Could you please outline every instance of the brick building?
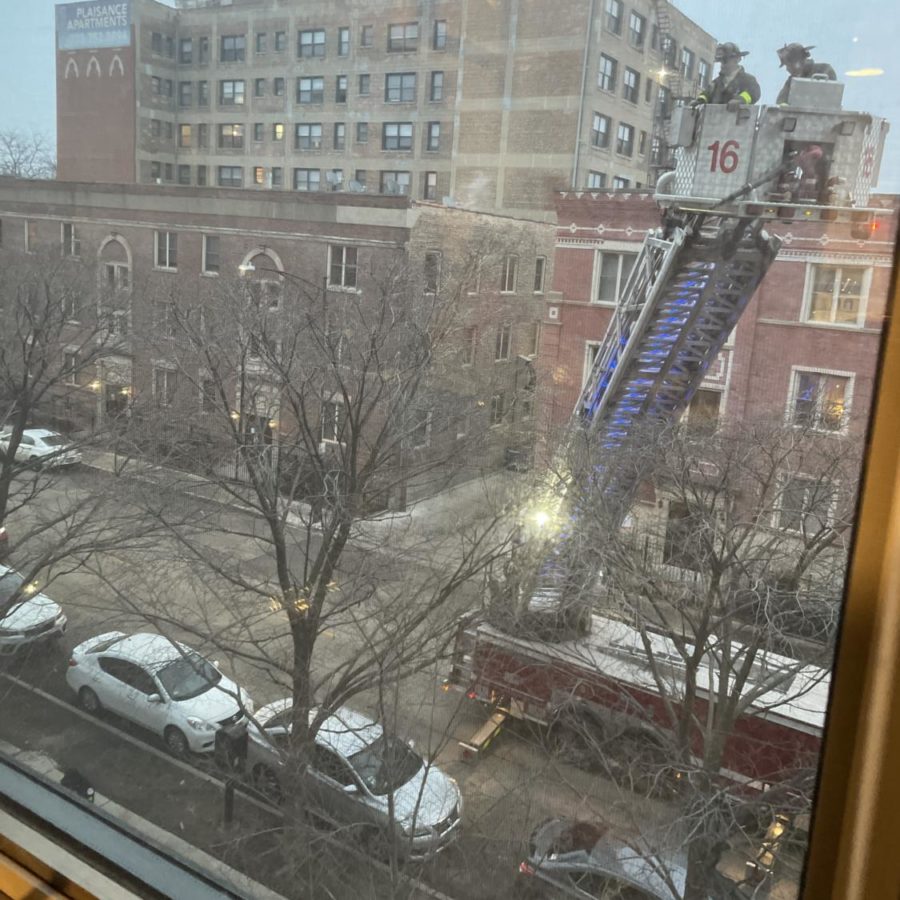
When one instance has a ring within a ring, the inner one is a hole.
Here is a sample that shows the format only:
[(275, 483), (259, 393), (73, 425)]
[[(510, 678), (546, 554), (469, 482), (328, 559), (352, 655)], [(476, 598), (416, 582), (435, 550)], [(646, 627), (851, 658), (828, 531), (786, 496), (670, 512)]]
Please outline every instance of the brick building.
[(234, 186), (266, 190), (397, 192), (435, 201), (448, 196), (464, 208), (552, 213), (553, 192), (569, 188), (625, 187), (653, 182), (653, 151), (674, 95), (694, 95), (711, 74), (715, 41), (669, 4), (650, 0), (563, 0), (552, 5), (514, 0), (437, 1), (424, 6), (393, 0), (364, 4), (326, 0), (294, 3), (283, 0), (182, 0), (177, 10), (153, 0), (122, 0), (119, 19), (89, 20), (89, 2), (57, 6), (58, 175), (62, 180)]
[[(304, 329), (328, 342), (335, 336), (334, 353), (351, 352), (364, 324), (389, 338), (394, 327), (405, 341), (430, 340), (427, 386), (419, 395), (418, 421), (408, 424), (418, 454), (446, 453), (447, 443), (464, 439), (476, 449), (456, 460), (461, 478), (504, 464), (509, 449), (521, 448), (532, 434), (535, 359), (545, 287), (552, 277), (553, 226), (412, 201), (408, 198), (337, 193), (261, 195), (246, 191), (125, 185), (92, 185), (0, 179), (0, 261), (39, 271), (46, 261), (58, 260), (90, 274), (89, 289), (68, 323), (73, 341), (59, 352), (74, 354), (79, 332), (94, 327), (103, 352), (57, 393), (55, 406), (44, 411), (55, 420), (70, 417), (69, 427), (102, 429), (146, 417), (152, 433), (206, 440), (203, 424), (217, 386), (200, 356), (205, 345), (216, 341), (244, 363), (238, 378), (221, 378), (237, 417), (270, 447), (295, 438), (297, 422), (283, 404), (267, 368), (278, 367), (282, 344), (300, 352), (297, 336)], [(315, 379), (300, 393), (322, 419), (313, 423), (323, 442), (335, 441), (341, 400)], [(397, 316), (394, 324), (377, 327), (366, 320), (365, 304), (380, 301)], [(422, 317), (402, 333), (404, 310), (420, 308)]]
[[(890, 273), (896, 216), (885, 215), (872, 239), (864, 241), (851, 237), (850, 226), (771, 222), (767, 229), (784, 237), (780, 252), (690, 406), (687, 416), (697, 419), (759, 420), (766, 417), (811, 418), (826, 431), (865, 426), (870, 407)], [(547, 424), (558, 428), (568, 420), (647, 230), (659, 226), (660, 213), (649, 192), (588, 193), (570, 192), (557, 196), (558, 221), (553, 284), (544, 321), (539, 365), (546, 388), (541, 411)]]

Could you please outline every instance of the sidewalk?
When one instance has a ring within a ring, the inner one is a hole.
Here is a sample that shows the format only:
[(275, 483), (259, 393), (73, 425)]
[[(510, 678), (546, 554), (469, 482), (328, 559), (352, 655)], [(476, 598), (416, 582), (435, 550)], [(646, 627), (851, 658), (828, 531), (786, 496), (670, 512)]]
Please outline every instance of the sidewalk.
[[(352, 526), (351, 543), (360, 549), (383, 550), (389, 547), (431, 565), (443, 566), (455, 563), (460, 557), (463, 532), (475, 524), (486, 525), (503, 511), (509, 510), (510, 520), (517, 505), (521, 503), (528, 476), (502, 470), (460, 484), (410, 504), (407, 510), (400, 512), (382, 512), (368, 519), (357, 521)], [(246, 488), (246, 500), (242, 500), (243, 486), (238, 482), (231, 482), (228, 489), (199, 475), (151, 463), (136, 457), (125, 457), (106, 451), (85, 449), (83, 464), (94, 469), (174, 490), (248, 514), (259, 516), (259, 511), (249, 502), (250, 488)], [(304, 530), (310, 521), (310, 507), (306, 504), (294, 500), (287, 517), (288, 524)]]

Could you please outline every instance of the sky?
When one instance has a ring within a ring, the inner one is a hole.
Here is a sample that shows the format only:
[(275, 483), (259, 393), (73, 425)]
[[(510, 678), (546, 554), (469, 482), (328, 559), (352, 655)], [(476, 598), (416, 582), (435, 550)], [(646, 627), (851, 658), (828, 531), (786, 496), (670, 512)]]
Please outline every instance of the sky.
[[(792, 41), (815, 46), (813, 57), (832, 64), (845, 85), (844, 107), (886, 117), (893, 124), (882, 165), (879, 190), (900, 193), (900, 66), (893, 65), (894, 57), (900, 58), (900, 12), (890, 0), (759, 0), (678, 0), (673, 4), (719, 40), (735, 42), (750, 53), (743, 64), (760, 81), (763, 102), (773, 102), (786, 74), (779, 68), (775, 49)], [(0, 95), (0, 129), (34, 130), (55, 136), (55, 89), (54, 0), (0, 0), (4, 23), (0, 33), (0, 83), (7, 87)], [(883, 75), (871, 77), (847, 77), (845, 73), (866, 68), (885, 70)], [(527, 3), (543, 2), (552, 11), (553, 0), (519, 0)]]

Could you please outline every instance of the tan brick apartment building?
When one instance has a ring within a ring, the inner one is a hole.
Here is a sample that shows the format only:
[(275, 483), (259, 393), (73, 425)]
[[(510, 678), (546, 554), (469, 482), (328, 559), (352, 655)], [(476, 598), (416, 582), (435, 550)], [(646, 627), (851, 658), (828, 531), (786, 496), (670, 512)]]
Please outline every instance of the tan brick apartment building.
[[(94, 285), (70, 323), (73, 337), (99, 320), (96, 341), (103, 341), (102, 358), (71, 380), (44, 411), (56, 422), (71, 428), (105, 428), (147, 414), (156, 430), (186, 431), (200, 438), (208, 399), (203, 367), (182, 342), (180, 327), (202, 327), (203, 316), (218, 316), (224, 343), (242, 341), (245, 310), (263, 307), (269, 312), (269, 337), (280, 342), (294, 307), (305, 304), (338, 330), (346, 308), (384, 289), (388, 272), (396, 303), (434, 302), (445, 331), (429, 377), (435, 408), (422, 408), (419, 452), (446, 451), (446, 442), (477, 436), (477, 452), (458, 461), (460, 478), (503, 465), (508, 449), (518, 449), (531, 437), (535, 387), (532, 361), (537, 353), (543, 297), (552, 277), (553, 226), (413, 202), (409, 198), (339, 193), (262, 195), (247, 191), (126, 185), (97, 185), (0, 179), (0, 263), (40, 267), (43, 260), (60, 260), (93, 273)], [(246, 367), (258, 389), (255, 409), (243, 410), (237, 387), (232, 403), (276, 447), (296, 426), (268, 385), (263, 360)], [(333, 396), (310, 396), (308, 402), (321, 411), (321, 440), (332, 440), (339, 411)]]
[(653, 183), (654, 115), (670, 108), (672, 95), (693, 95), (711, 74), (715, 40), (663, 0), (438, 0), (424, 5), (395, 0), (359, 3), (351, 0), (182, 0), (177, 10), (151, 0), (121, 0), (118, 21), (83, 22), (87, 2), (57, 6), (58, 175), (63, 180), (229, 186), (268, 190), (397, 192), (440, 202), (445, 197), (466, 208), (518, 211), (552, 210), (553, 192), (570, 188), (623, 188)]
[[(768, 230), (782, 235), (784, 242), (776, 260), (687, 411), (693, 418), (745, 420), (811, 418), (826, 431), (864, 426), (870, 410), (897, 217), (885, 215), (874, 238), (864, 241), (851, 237), (848, 226), (801, 223), (771, 223)], [(547, 303), (539, 362), (545, 399), (542, 412), (547, 423), (559, 427), (568, 420), (646, 231), (660, 225), (659, 211), (649, 192), (615, 193), (566, 192), (558, 196), (553, 293)]]

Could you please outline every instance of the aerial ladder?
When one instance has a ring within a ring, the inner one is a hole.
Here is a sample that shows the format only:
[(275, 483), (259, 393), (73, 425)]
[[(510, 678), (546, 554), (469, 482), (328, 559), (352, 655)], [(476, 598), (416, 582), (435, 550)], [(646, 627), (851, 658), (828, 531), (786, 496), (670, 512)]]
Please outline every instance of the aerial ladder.
[[(877, 217), (889, 211), (868, 206), (875, 185), (888, 126), (884, 119), (841, 109), (842, 84), (813, 79), (794, 79), (787, 107), (746, 106), (731, 112), (725, 106), (677, 107), (672, 119), (669, 141), (674, 148), (675, 168), (660, 177), (654, 195), (662, 210), (662, 224), (647, 235), (573, 413), (563, 457), (578, 444), (591, 448), (589, 473), (567, 478), (564, 524), (555, 546), (543, 558), (524, 598), (525, 608), (517, 619), (493, 624), (512, 634), (528, 633), (552, 642), (584, 635), (590, 629), (590, 589), (586, 589), (580, 531), (589, 505), (604, 504), (606, 527), (618, 528), (630, 509), (642, 474), (628, 443), (676, 421), (690, 402), (777, 255), (782, 240), (766, 231), (767, 222), (843, 222), (860, 241), (871, 235)], [(478, 755), (515, 711), (499, 697), (489, 723), (462, 748), (469, 759)]]

